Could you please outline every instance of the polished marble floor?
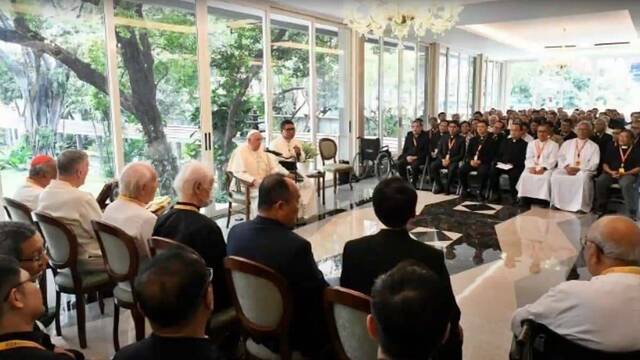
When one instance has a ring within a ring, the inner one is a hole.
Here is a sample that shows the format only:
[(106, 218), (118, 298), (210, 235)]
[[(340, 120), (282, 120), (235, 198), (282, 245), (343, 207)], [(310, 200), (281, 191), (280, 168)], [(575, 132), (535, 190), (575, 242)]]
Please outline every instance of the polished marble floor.
[[(595, 217), (589, 214), (581, 215), (541, 208), (522, 209), (506, 205), (484, 204), (459, 199), (455, 196), (435, 195), (421, 190), (416, 211), (419, 215), (412, 223), (410, 229), (416, 239), (430, 244), (443, 250), (458, 303), (462, 311), (462, 324), (465, 334), (464, 359), (507, 359), (511, 339), (510, 322), (512, 312), (518, 307), (534, 301), (554, 285), (585, 273), (579, 266), (580, 239)], [(353, 193), (344, 185), (334, 198), (331, 189), (327, 189), (327, 205), (320, 208), (321, 218), (295, 230), (309, 240), (319, 266), (328, 279), (339, 278), (341, 263), (340, 255), (346, 241), (379, 231), (383, 225), (376, 219), (369, 201), (374, 184), (372, 179), (355, 184)], [(100, 316), (95, 303), (89, 306), (88, 337), (89, 349), (84, 352), (92, 359), (107, 359), (113, 355), (112, 338), (112, 304), (108, 302), (106, 316)], [(77, 348), (74, 314), (65, 312), (66, 325), (63, 329), (63, 337), (54, 337), (54, 342)], [(134, 340), (131, 316), (124, 310), (121, 314), (120, 340), (122, 345)], [(242, 220), (240, 216), (233, 216), (232, 225)], [(219, 223), (224, 229), (226, 219), (219, 219)]]

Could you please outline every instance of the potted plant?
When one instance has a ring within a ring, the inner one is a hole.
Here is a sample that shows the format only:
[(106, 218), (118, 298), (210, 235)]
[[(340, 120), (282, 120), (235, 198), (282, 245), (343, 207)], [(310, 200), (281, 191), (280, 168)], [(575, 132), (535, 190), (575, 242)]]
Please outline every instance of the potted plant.
[(307, 142), (302, 142), (302, 151), (305, 157), (305, 161), (299, 164), (299, 167), (302, 172), (309, 172), (309, 164), (314, 161), (318, 155), (318, 152), (316, 148), (315, 144)]

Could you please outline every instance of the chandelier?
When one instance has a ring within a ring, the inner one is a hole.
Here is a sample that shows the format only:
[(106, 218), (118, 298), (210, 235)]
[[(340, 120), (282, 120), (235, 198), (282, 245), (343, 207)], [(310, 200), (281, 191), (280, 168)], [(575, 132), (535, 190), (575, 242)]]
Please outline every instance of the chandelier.
[(345, 23), (356, 32), (364, 35), (370, 33), (379, 37), (383, 37), (386, 30), (390, 29), (392, 35), (401, 42), (409, 35), (411, 28), (416, 37), (424, 37), (429, 30), (435, 36), (440, 36), (452, 28), (459, 21), (458, 17), (463, 7), (457, 4), (422, 1), (418, 2), (397, 0), (393, 1), (383, 0), (375, 1), (361, 1), (349, 10)]

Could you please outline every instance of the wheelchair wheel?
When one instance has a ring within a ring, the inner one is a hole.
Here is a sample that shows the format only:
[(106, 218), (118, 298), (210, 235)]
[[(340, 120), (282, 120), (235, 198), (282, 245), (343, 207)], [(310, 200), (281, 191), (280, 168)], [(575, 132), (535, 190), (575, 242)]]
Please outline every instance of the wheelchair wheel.
[(392, 163), (393, 161), (388, 153), (382, 151), (378, 156), (376, 160), (376, 175), (380, 181), (390, 176), (392, 171)]
[(371, 171), (373, 170), (373, 162), (369, 160), (363, 160), (360, 151), (355, 156), (352, 162), (355, 176), (359, 179), (363, 179), (369, 176)]

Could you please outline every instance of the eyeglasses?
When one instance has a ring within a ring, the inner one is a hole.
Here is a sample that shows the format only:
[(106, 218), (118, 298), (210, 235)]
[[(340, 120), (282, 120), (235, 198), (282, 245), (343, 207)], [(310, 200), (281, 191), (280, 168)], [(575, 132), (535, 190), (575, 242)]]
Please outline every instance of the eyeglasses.
[(41, 251), (33, 254), (34, 255), (30, 258), (22, 258), (18, 260), (21, 262), (40, 262), (44, 259), (45, 255), (44, 250)]
[(8, 289), (7, 293), (3, 298), (3, 302), (5, 302), (8, 300), (12, 290), (15, 289), (16, 289), (25, 284), (29, 282), (31, 282), (35, 284), (37, 281), (37, 277), (31, 277), (27, 279), (20, 282), (13, 286)]
[(285, 128), (284, 131), (295, 131), (295, 128)]

